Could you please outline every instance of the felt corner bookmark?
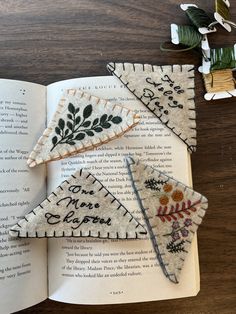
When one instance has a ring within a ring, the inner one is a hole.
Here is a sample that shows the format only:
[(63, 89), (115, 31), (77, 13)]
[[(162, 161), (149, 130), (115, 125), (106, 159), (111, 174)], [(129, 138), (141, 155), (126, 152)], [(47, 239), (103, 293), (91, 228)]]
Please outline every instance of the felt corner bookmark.
[(108, 71), (119, 79), (129, 90), (135, 96), (151, 111), (158, 117), (161, 122), (165, 125), (186, 144), (190, 152), (194, 152), (196, 149), (196, 118), (194, 96), (194, 65), (170, 65), (160, 66), (145, 64), (121, 63), (115, 63), (111, 62), (107, 66)]
[(146, 230), (122, 204), (105, 188), (102, 183), (98, 180), (90, 173), (80, 168), (74, 175), (72, 175), (59, 186), (40, 204), (9, 230), (9, 234), (14, 237), (28, 238), (59, 237), (89, 237), (113, 239), (134, 239), (145, 238), (147, 234)]
[(108, 142), (121, 136), (128, 131), (138, 123), (140, 119), (138, 115), (126, 108), (75, 89), (66, 90), (64, 97), (60, 101), (53, 117), (47, 128), (39, 139), (28, 159), (27, 163), (29, 167), (33, 167), (39, 164), (60, 159), (79, 153), (96, 148), (96, 147)]
[(158, 260), (164, 274), (171, 282), (178, 283), (185, 259), (190, 249), (191, 243), (194, 235), (202, 221), (209, 203), (206, 198), (178, 181), (155, 169), (135, 159), (128, 157), (127, 163), (132, 182), (149, 231), (151, 240)]

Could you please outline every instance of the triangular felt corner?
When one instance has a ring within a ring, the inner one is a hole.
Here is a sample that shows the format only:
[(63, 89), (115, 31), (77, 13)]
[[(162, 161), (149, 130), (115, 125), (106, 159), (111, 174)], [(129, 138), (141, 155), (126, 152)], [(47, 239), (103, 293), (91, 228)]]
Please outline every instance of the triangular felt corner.
[(121, 136), (128, 131), (138, 123), (140, 119), (138, 115), (126, 108), (121, 106), (88, 94), (79, 90), (71, 89), (66, 91), (59, 103), (56, 111), (49, 125), (40, 138), (30, 155), (27, 162), (30, 168), (39, 164), (63, 158), (95, 148)]
[(55, 237), (88, 237), (117, 239), (130, 239), (145, 238), (147, 234), (146, 230), (120, 202), (104, 187), (102, 183), (98, 180), (90, 173), (81, 169), (66, 180), (59, 186), (40, 204), (9, 230), (10, 235), (14, 237), (32, 238)]
[(159, 118), (161, 122), (165, 125), (186, 144), (190, 152), (194, 152), (196, 149), (196, 118), (194, 96), (194, 65), (166, 65), (160, 66), (147, 64), (125, 63), (116, 63), (110, 62), (107, 66), (108, 71), (119, 79), (129, 90), (139, 100), (152, 112)]
[(209, 203), (206, 198), (185, 185), (163, 173), (135, 159), (128, 157), (127, 162), (129, 171), (137, 197), (149, 230), (150, 236), (157, 258), (165, 276), (174, 283), (178, 283), (183, 265), (187, 254), (190, 248), (193, 237), (202, 221)]

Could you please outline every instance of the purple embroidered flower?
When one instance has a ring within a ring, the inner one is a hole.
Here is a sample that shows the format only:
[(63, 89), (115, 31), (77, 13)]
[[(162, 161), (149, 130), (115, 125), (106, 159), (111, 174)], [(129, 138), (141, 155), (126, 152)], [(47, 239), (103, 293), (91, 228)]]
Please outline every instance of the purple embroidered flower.
[(174, 229), (178, 229), (179, 227), (179, 222), (175, 221), (174, 223), (173, 221), (172, 228)]
[(186, 220), (185, 218), (184, 224), (187, 228), (189, 226), (192, 225), (192, 220), (188, 218)]
[(184, 228), (185, 229), (181, 229), (181, 233), (183, 237), (187, 237), (189, 233), (189, 231), (188, 230)]
[(180, 239), (179, 233), (178, 232), (174, 232), (172, 235), (173, 242), (174, 241), (178, 241), (176, 240)]

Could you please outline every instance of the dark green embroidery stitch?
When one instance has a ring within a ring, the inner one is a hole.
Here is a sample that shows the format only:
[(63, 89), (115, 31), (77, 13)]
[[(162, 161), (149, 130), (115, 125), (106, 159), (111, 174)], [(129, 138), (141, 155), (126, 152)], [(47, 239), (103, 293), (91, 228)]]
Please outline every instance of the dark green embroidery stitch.
[(86, 106), (83, 111), (82, 115), (79, 115), (80, 107), (76, 108), (71, 102), (68, 106), (67, 123), (61, 118), (59, 119), (58, 124), (55, 128), (56, 135), (52, 138), (53, 147), (51, 148), (51, 152), (58, 144), (65, 144), (74, 145), (77, 141), (81, 141), (87, 136), (91, 137), (95, 135), (95, 133), (100, 133), (105, 129), (109, 129), (112, 124), (118, 124), (122, 122), (122, 117), (104, 114), (100, 117), (96, 118), (92, 121), (88, 119), (92, 115), (93, 108), (91, 104)]
[(155, 180), (155, 178), (151, 178), (151, 179), (145, 181), (144, 183), (146, 188), (149, 189), (156, 191), (160, 191), (161, 189), (159, 185), (163, 185), (168, 181), (166, 180), (167, 181), (160, 180), (156, 181), (158, 180)]
[(178, 243), (174, 243), (174, 241), (171, 241), (171, 242), (167, 244), (166, 249), (167, 247), (168, 252), (173, 253), (186, 252), (186, 253), (188, 252), (184, 249), (184, 245), (185, 241), (183, 240)]

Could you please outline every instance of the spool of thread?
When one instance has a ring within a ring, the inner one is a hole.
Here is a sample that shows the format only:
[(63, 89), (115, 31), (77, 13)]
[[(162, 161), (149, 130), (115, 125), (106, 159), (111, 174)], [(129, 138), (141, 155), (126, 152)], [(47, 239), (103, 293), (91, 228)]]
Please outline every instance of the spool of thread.
[(190, 20), (198, 29), (201, 28), (208, 28), (209, 26), (213, 21), (214, 20), (210, 18), (205, 11), (199, 8), (194, 6), (191, 6), (187, 8), (185, 12)]
[(226, 3), (226, 1), (220, 0), (215, 0), (215, 9), (216, 11), (214, 15), (216, 21), (210, 24), (210, 27), (215, 25), (219, 23), (220, 24), (228, 31), (231, 32), (231, 26), (235, 28), (236, 28), (236, 24), (234, 22), (230, 21), (230, 17), (229, 2)]
[(229, 69), (236, 68), (235, 52), (235, 48), (233, 47), (227, 47), (225, 48), (221, 48), (211, 49), (210, 54), (211, 67), (210, 68), (211, 71), (223, 69)]
[(220, 70), (214, 71), (208, 74), (203, 74), (203, 77), (206, 90), (209, 93), (215, 93), (220, 92), (231, 91), (235, 89), (235, 80), (233, 76), (233, 73), (231, 69), (223, 69), (225, 70)]
[(177, 30), (178, 40), (179, 44), (181, 44), (188, 47), (188, 48), (181, 49), (175, 50), (177, 49), (173, 49), (165, 48), (162, 43), (161, 45), (160, 48), (162, 51), (167, 51), (182, 52), (194, 49), (195, 47), (199, 47), (203, 38), (203, 35), (202, 35), (197, 31), (195, 27), (187, 25), (179, 25), (178, 27), (177, 25)]
[(230, 13), (229, 8), (223, 0), (216, 0), (215, 3), (216, 12), (221, 16), (222, 16), (224, 20), (229, 20), (230, 16)]

